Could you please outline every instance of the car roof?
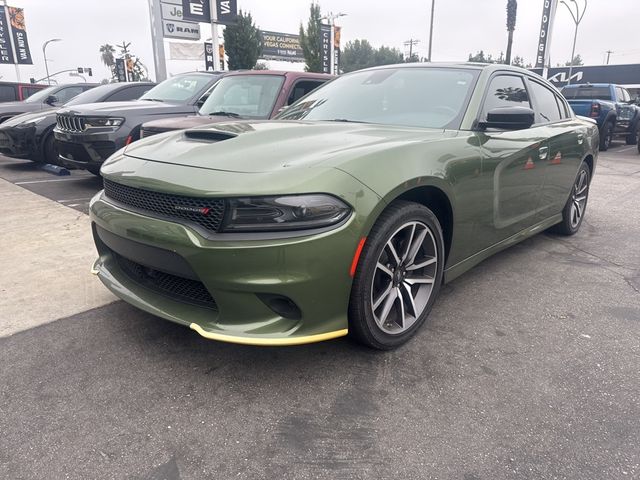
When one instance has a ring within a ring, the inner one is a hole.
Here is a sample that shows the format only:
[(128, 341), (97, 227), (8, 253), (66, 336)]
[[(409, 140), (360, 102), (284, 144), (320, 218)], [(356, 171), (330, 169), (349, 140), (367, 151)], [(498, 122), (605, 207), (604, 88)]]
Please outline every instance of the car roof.
[(580, 84), (575, 84), (567, 85), (562, 88), (578, 88), (599, 87), (608, 87), (612, 85), (615, 86), (619, 86), (615, 84), (605, 83), (582, 83)]
[(139, 82), (118, 82), (99, 85), (97, 87), (101, 88), (101, 90), (107, 91), (111, 90), (115, 91), (121, 89), (133, 86), (153, 86), (157, 85), (153, 82), (145, 81), (141, 81)]
[(269, 75), (274, 75), (285, 76), (293, 78), (301, 77), (310, 78), (322, 79), (326, 80), (335, 78), (335, 75), (333, 75), (322, 73), (305, 72), (293, 71), (271, 70), (239, 70), (229, 72), (224, 76), (233, 76), (256, 75), (260, 76)]

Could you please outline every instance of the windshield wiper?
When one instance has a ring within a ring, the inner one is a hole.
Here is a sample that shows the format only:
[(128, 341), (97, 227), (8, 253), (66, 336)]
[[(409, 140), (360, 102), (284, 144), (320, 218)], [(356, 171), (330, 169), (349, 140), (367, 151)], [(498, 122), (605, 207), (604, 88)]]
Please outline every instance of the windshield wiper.
[(217, 111), (212, 113), (208, 113), (208, 115), (213, 116), (225, 116), (235, 118), (241, 118), (241, 115), (238, 114), (233, 112), (221, 111)]
[(360, 121), (347, 119), (343, 118), (334, 118), (336, 119), (326, 120), (327, 121), (335, 122), (354, 123), (370, 123), (368, 122)]
[(164, 102), (164, 100), (155, 98), (145, 98), (140, 100), (151, 101)]

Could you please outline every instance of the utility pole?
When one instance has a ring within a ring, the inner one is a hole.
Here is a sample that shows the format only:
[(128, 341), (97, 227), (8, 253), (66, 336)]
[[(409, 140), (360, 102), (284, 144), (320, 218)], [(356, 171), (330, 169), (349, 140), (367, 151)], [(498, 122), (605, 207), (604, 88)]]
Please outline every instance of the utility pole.
[(408, 40), (404, 42), (404, 45), (409, 47), (409, 60), (413, 59), (412, 58), (413, 50), (413, 46), (418, 44), (421, 41), (416, 39), (411, 38), (411, 39)]
[(220, 71), (221, 67), (219, 47), (218, 27), (217, 20), (217, 0), (210, 0), (211, 29), (212, 42), (213, 54), (213, 67), (214, 71)]
[(155, 80), (159, 83), (167, 78), (165, 53), (164, 48), (162, 17), (161, 6), (159, 0), (149, 0), (150, 21), (152, 42), (154, 59), (155, 75)]
[(427, 62), (431, 62), (432, 50), (433, 29), (434, 21), (435, 0), (432, 0), (431, 10), (430, 23), (429, 38), (428, 53)]
[(577, 38), (578, 29), (579, 25), (583, 18), (586, 11), (588, 0), (584, 0), (584, 5), (581, 13), (577, 0), (569, 0), (575, 7), (575, 13), (569, 5), (566, 0), (561, 0), (561, 3), (565, 5), (569, 11), (573, 20), (575, 24), (575, 28), (572, 51), (569, 69), (568, 81), (567, 85), (571, 85), (571, 80), (573, 68), (573, 63), (575, 56), (575, 50)]
[(608, 66), (610, 59), (610, 55), (615, 52), (608, 50), (605, 52), (607, 55), (606, 63)]

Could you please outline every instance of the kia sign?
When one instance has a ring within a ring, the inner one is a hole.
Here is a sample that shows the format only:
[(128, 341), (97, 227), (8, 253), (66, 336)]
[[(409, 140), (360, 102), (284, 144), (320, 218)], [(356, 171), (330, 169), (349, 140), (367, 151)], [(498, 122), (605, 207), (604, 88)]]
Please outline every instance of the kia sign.
[(300, 41), (299, 35), (278, 32), (266, 31), (260, 31), (262, 39), (262, 53), (261, 58), (268, 60), (282, 60), (296, 62), (305, 62), (304, 56)]
[(550, 47), (550, 41), (557, 4), (557, 0), (544, 0), (540, 31), (537, 51), (536, 56), (536, 68), (544, 68), (547, 61)]
[(166, 38), (171, 38), (193, 40), (200, 40), (200, 27), (198, 23), (163, 20), (163, 36)]
[(210, 4), (210, 0), (182, 0), (183, 19), (187, 21), (209, 23), (211, 22)]
[(331, 73), (331, 66), (332, 62), (331, 51), (331, 45), (332, 41), (331, 36), (331, 25), (321, 24), (320, 27), (321, 56), (322, 66), (322, 73)]
[[(640, 64), (628, 64), (624, 65), (609, 65), (587, 66), (573, 66), (571, 77), (571, 84), (588, 83), (602, 83), (624, 85), (636, 85), (640, 84)], [(553, 67), (548, 70), (547, 79), (557, 87), (559, 88), (568, 84), (569, 76), (569, 67)], [(534, 73), (542, 74), (542, 69), (532, 69)]]

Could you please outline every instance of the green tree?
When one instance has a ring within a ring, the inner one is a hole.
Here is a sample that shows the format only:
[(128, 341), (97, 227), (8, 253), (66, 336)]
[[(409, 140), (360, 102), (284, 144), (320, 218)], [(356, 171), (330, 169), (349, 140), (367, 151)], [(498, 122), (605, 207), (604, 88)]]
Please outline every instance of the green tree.
[(565, 66), (580, 66), (584, 65), (583, 61), (580, 54), (576, 54), (573, 59), (572, 61), (567, 61), (565, 64)]
[(515, 66), (525, 68), (524, 60), (523, 57), (519, 56), (516, 55), (513, 60), (511, 64)]
[(347, 43), (341, 53), (341, 70), (345, 73), (375, 66), (402, 63), (403, 59), (402, 53), (397, 49), (384, 46), (376, 49), (365, 39), (357, 39)]
[(506, 24), (508, 33), (508, 40), (506, 52), (505, 63), (510, 65), (511, 61), (511, 57), (513, 40), (513, 35), (515, 28), (516, 24), (517, 8), (517, 0), (508, 0), (506, 9), (507, 11), (507, 20)]
[(262, 52), (262, 41), (260, 33), (254, 23), (250, 13), (244, 13), (240, 10), (235, 24), (227, 26), (224, 31), (224, 38), (225, 50), (228, 57), (228, 70), (249, 69), (254, 68)]
[(114, 55), (116, 51), (114, 47), (108, 43), (101, 46), (99, 50), (102, 63), (109, 68), (113, 78), (115, 75), (115, 59)]
[(387, 47), (383, 45), (375, 51), (374, 56), (374, 66), (394, 64), (401, 63), (403, 62), (403, 56), (400, 50), (393, 48)]
[(300, 42), (306, 63), (306, 71), (322, 73), (322, 44), (320, 36), (321, 15), (320, 8), (318, 4), (311, 3), (310, 8), (310, 14), (306, 31), (301, 22), (300, 27)]

